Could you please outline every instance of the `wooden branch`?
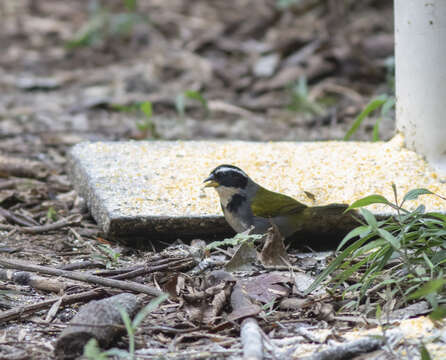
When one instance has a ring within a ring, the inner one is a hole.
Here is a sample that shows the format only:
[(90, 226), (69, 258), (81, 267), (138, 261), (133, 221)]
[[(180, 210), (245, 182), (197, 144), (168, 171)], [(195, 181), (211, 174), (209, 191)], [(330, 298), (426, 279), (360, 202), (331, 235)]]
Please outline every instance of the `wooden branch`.
[[(0, 313), (0, 323), (13, 320), (19, 318), (30, 315), (36, 312), (50, 307), (56, 302), (60, 300), (60, 297), (55, 297), (48, 300), (43, 301), (38, 303), (26, 305), (7, 310)], [(72, 304), (78, 302), (84, 302), (89, 300), (103, 297), (107, 295), (107, 292), (103, 289), (99, 289), (101, 288), (75, 294), (63, 296), (61, 301), (62, 305)]]
[(84, 282), (93, 283), (99, 285), (138, 293), (142, 293), (154, 296), (158, 296), (163, 294), (163, 292), (155, 288), (133, 282), (129, 282), (105, 278), (85, 273), (64, 270), (26, 263), (22, 261), (9, 259), (0, 259), (0, 265), (9, 268), (34, 272), (38, 272), (51, 275), (60, 276)]
[(85, 344), (92, 338), (96, 339), (102, 348), (108, 348), (115, 339), (124, 332), (123, 326), (123, 322), (119, 308), (124, 309), (128, 314), (132, 318), (141, 306), (141, 303), (135, 295), (128, 293), (123, 293), (103, 300), (93, 301), (83, 306), (72, 320), (75, 325), (70, 325), (64, 330), (56, 341), (55, 354), (58, 359), (74, 359), (82, 355)]

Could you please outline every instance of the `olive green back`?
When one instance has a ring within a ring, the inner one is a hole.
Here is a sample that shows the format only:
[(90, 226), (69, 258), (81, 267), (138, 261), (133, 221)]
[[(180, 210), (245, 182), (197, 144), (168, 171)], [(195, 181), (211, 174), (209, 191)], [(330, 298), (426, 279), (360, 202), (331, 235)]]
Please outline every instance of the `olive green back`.
[(254, 216), (269, 218), (273, 218), (277, 216), (281, 216), (294, 215), (302, 212), (307, 206), (288, 196), (279, 193), (273, 192), (259, 186), (259, 187), (252, 201), (251, 208)]

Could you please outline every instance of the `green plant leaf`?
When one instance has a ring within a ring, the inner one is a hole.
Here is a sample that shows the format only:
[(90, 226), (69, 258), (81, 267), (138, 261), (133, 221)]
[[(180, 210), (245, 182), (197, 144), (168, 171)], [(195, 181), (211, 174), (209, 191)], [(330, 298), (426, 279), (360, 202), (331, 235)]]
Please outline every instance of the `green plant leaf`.
[(376, 310), (375, 315), (377, 319), (380, 319), (382, 314), (382, 310), (380, 304), (377, 304), (377, 306)]
[(84, 346), (83, 352), (83, 356), (87, 358), (89, 360), (105, 360), (109, 359), (109, 358), (106, 353), (102, 352), (96, 339), (95, 338), (91, 338)]
[(350, 129), (348, 131), (344, 138), (344, 140), (349, 140), (351, 136), (355, 133), (365, 118), (372, 112), (378, 108), (385, 104), (388, 98), (386, 95), (382, 95), (368, 103), (361, 113), (358, 115)]
[(208, 105), (207, 101), (200, 92), (191, 90), (187, 90), (184, 92), (184, 96), (190, 99), (196, 100), (200, 102), (206, 111), (209, 111)]
[(349, 246), (339, 254), (335, 259), (314, 281), (304, 292), (305, 296), (311, 292), (331, 273), (338, 268), (341, 263), (354, 251), (364, 244), (368, 240), (368, 236), (359, 239)]
[(124, 4), (128, 11), (134, 11), (136, 10), (137, 0), (124, 0)]
[(332, 280), (336, 281), (338, 284), (348, 279), (352, 274), (357, 272), (359, 268), (360, 268), (365, 264), (367, 263), (368, 259), (369, 258), (365, 258), (360, 261), (352, 266), (350, 266)]
[(373, 204), (380, 203), (387, 204), (387, 205), (391, 204), (384, 196), (376, 194), (374, 194), (365, 197), (356, 201), (348, 207), (345, 211), (346, 212), (352, 209), (354, 209), (362, 207)]
[(129, 340), (129, 353), (133, 356), (135, 348), (135, 338), (134, 336), (135, 330), (132, 325), (132, 322), (126, 309), (121, 306), (117, 306), (120, 313), (126, 329)]
[(206, 246), (206, 250), (211, 250), (214, 248), (225, 246), (236, 246), (248, 241), (254, 242), (254, 241), (259, 240), (265, 235), (261, 234), (250, 234), (250, 230), (251, 231), (253, 227), (252, 227), (241, 233), (236, 234), (233, 238), (229, 238), (219, 241), (215, 241), (210, 243)]
[(359, 226), (349, 232), (343, 239), (336, 250), (337, 251), (338, 251), (350, 240), (358, 236), (363, 237), (369, 234), (370, 233), (372, 228), (369, 226)]
[(431, 357), (429, 352), (425, 346), (426, 345), (422, 344), (420, 346), (420, 350), (421, 360), (432, 360), (432, 357)]
[(52, 221), (56, 221), (57, 219), (57, 213), (55, 209), (51, 206), (48, 209), (47, 214), (47, 218)]
[(168, 298), (168, 294), (163, 294), (151, 300), (148, 305), (147, 305), (137, 313), (133, 320), (132, 325), (133, 328), (136, 329), (147, 315), (154, 310), (163, 302)]
[(372, 141), (377, 142), (375, 141), (379, 141), (379, 126), (382, 119), (381, 117), (377, 119), (374, 125), (373, 130), (372, 137)]
[(426, 283), (420, 288), (408, 296), (408, 299), (412, 300), (413, 299), (421, 298), (433, 293), (438, 293), (443, 287), (446, 283), (446, 279), (436, 279), (430, 281)]
[(426, 264), (429, 268), (431, 272), (432, 274), (434, 270), (434, 266), (431, 260), (426, 254), (425, 252), (422, 253), (423, 259), (424, 259)]
[(152, 103), (149, 101), (144, 101), (140, 106), (140, 110), (144, 113), (147, 118), (151, 118), (153, 114), (152, 107)]
[(377, 221), (374, 215), (368, 210), (364, 208), (363, 208), (359, 210), (361, 211), (361, 213), (366, 221), (368, 225), (370, 225), (373, 230), (377, 229), (378, 225)]
[(392, 107), (394, 107), (396, 100), (395, 102), (395, 97), (391, 96), (392, 97), (388, 97), (385, 103), (382, 105), (381, 110), (381, 116), (384, 117)]
[(378, 233), (381, 237), (387, 241), (397, 250), (401, 248), (401, 246), (400, 241), (389, 232), (387, 230), (383, 229), (377, 229)]
[(420, 189), (414, 189), (407, 192), (403, 199), (403, 203), (404, 202), (408, 200), (413, 200), (417, 199), (420, 195), (430, 194), (434, 194), (434, 193), (427, 189), (423, 188), (418, 188)]
[(446, 318), (446, 306), (438, 306), (429, 314), (429, 318), (433, 321), (438, 321), (443, 319)]

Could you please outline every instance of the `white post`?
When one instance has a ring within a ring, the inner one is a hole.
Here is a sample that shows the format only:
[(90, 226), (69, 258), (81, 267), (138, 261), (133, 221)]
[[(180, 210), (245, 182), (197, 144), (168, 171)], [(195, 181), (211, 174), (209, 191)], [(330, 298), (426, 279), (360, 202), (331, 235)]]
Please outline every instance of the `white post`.
[(395, 0), (395, 49), (396, 83), (396, 120), (397, 129), (404, 134), (407, 147), (422, 155), (440, 172), (446, 175), (446, 0)]

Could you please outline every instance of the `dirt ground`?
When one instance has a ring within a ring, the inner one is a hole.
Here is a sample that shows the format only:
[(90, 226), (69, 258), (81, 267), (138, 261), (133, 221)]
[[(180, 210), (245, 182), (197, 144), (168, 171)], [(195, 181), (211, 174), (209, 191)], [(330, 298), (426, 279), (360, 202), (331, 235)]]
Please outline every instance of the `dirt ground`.
[[(84, 201), (75, 194), (66, 171), (66, 153), (70, 146), (84, 140), (221, 139), (312, 141), (343, 138), (355, 118), (372, 98), (381, 94), (393, 95), (393, 19), (392, 2), (381, 0), (342, 1), (324, 0), (281, 1), (275, 0), (202, 1), (170, 0), (139, 0), (133, 10), (130, 1), (117, 0), (99, 1), (16, 0), (0, 2), (0, 258), (20, 260), (53, 268), (90, 272), (103, 277), (134, 271), (136, 265), (149, 264), (152, 269), (132, 280), (152, 286), (193, 292), (202, 289), (205, 273), (192, 277), (188, 272), (198, 262), (179, 244), (160, 253), (144, 252), (108, 243), (86, 210)], [(9, 317), (0, 315), (0, 359), (54, 359), (55, 340), (83, 301), (64, 306), (64, 297), (98, 288), (98, 284), (53, 277), (62, 283), (56, 292), (47, 291), (26, 280), (11, 280), (11, 275), (0, 269), (0, 309), (5, 312), (49, 299), (62, 299), (36, 309), (26, 308)], [(190, 298), (179, 297), (166, 303), (148, 317), (136, 339), (139, 358), (156, 358), (169, 352), (172, 358), (228, 358), (240, 356), (239, 328), (224, 318), (231, 308), (226, 304), (213, 314), (192, 302)], [(332, 319), (333, 305), (328, 295), (315, 295), (315, 303), (292, 311), (277, 308), (259, 321), (264, 332), (273, 340), (297, 336), (293, 326), (304, 323), (314, 327), (331, 329), (328, 337), (337, 338), (357, 324), (357, 320), (344, 321)], [(365, 121), (354, 135), (353, 139), (370, 140), (377, 116)], [(393, 113), (380, 122), (380, 139), (388, 140), (394, 131)], [(307, 260), (294, 256), (292, 262), (316, 274), (324, 260)], [(153, 105), (153, 116), (145, 116), (139, 105), (148, 101)], [(108, 288), (92, 297), (100, 298), (118, 291)], [(281, 292), (288, 281), (281, 278), (274, 280)], [(116, 345), (127, 348), (127, 336)], [(280, 296), (267, 300), (279, 303)], [(274, 350), (265, 355), (273, 359)], [(69, 265), (78, 262), (77, 269)], [(146, 304), (150, 297), (142, 297)]]

